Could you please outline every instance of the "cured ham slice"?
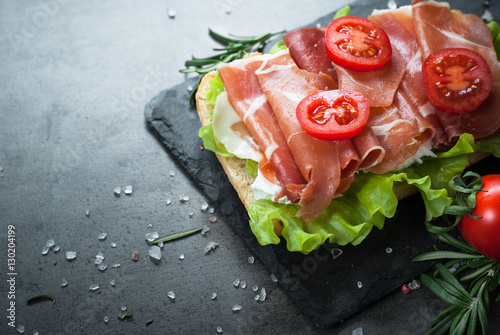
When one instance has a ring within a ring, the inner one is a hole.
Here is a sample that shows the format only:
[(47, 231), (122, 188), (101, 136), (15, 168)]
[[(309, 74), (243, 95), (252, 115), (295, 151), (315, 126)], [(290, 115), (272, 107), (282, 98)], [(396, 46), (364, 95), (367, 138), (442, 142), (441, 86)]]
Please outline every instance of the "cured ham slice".
[(458, 115), (437, 111), (437, 115), (451, 143), (455, 142), (462, 133), (466, 132), (471, 134), (477, 139), (489, 136), (499, 131), (500, 127), (500, 81), (500, 68), (492, 42), (490, 30), (484, 22), (477, 15), (465, 14), (457, 10), (450, 10), (449, 3), (440, 3), (432, 1), (415, 1), (412, 5), (415, 30), (418, 42), (424, 59), (434, 52), (444, 48), (453, 47), (462, 47), (471, 49), (481, 54), (489, 64), (493, 75), (493, 85), (490, 96), (486, 100), (478, 109), (469, 113)]
[(435, 109), (429, 102), (423, 87), (421, 72), (423, 61), (422, 54), (415, 33), (413, 19), (410, 5), (394, 10), (388, 10), (376, 11), (368, 18), (381, 26), (389, 36), (392, 44), (400, 53), (406, 64), (405, 73), (398, 89), (403, 92), (407, 100), (413, 107), (417, 109), (420, 113), (434, 129), (433, 141), (438, 147), (449, 144), (448, 139), (438, 118)]
[(333, 64), (327, 56), (324, 43), (324, 37), (325, 29), (323, 28), (307, 27), (294, 30), (284, 35), (283, 40), (285, 44), (288, 48), (291, 56), (299, 68), (316, 74), (324, 73), (332, 77), (336, 82), (336, 72)]
[(339, 141), (324, 141), (313, 138), (302, 128), (296, 117), (295, 112), (298, 103), (306, 96), (323, 90), (327, 90), (336, 87), (330, 76), (323, 76), (299, 69), (289, 55), (289, 63), (285, 65), (277, 65), (271, 61), (264, 64), (256, 73), (262, 88), (273, 109), (298, 166), (307, 182), (307, 186), (303, 190), (302, 197), (299, 203), (301, 207), (297, 214), (307, 221), (321, 214), (330, 203), (335, 194), (341, 178), (339, 153)]
[(335, 66), (337, 75), (339, 89), (346, 89), (358, 91), (366, 98), (371, 107), (378, 107), (389, 106), (392, 104), (395, 93), (403, 77), (405, 70), (405, 62), (399, 51), (393, 47), (393, 53), (390, 61), (382, 69), (365, 72), (358, 72), (345, 69), (339, 66)]
[[(272, 167), (279, 181), (283, 187), (283, 191), (278, 197), (287, 196), (289, 200), (295, 203), (299, 201), (302, 190), (305, 186), (306, 182), (297, 166), (271, 107), (259, 84), (255, 72), (270, 55), (263, 56), (259, 55), (221, 65), (218, 71), (233, 107), (242, 118)], [(274, 62), (280, 62), (278, 57)]]
[[(314, 28), (301, 28), (288, 33), (284, 37), (284, 41), (289, 50), (291, 56), (299, 68), (317, 74), (324, 73), (329, 75), (335, 80), (336, 76), (335, 65), (331, 62), (326, 53), (324, 45), (324, 28)], [(351, 140), (346, 140), (341, 143), (340, 153), (342, 161), (341, 166), (342, 171), (341, 184), (338, 189), (337, 193), (348, 188), (354, 176), (355, 171), (359, 168), (365, 169), (377, 164), (383, 159), (384, 151), (374, 134), (367, 127), (364, 131)]]
[(426, 120), (408, 101), (403, 93), (398, 91), (394, 100), (394, 104), (389, 107), (375, 108), (371, 108), (370, 113), (370, 118), (367, 123), (375, 134), (385, 151), (385, 156), (382, 162), (370, 168), (369, 171), (378, 174), (382, 174), (393, 170), (403, 164), (406, 160), (415, 155), (422, 144), (429, 142), (434, 133), (433, 129)]

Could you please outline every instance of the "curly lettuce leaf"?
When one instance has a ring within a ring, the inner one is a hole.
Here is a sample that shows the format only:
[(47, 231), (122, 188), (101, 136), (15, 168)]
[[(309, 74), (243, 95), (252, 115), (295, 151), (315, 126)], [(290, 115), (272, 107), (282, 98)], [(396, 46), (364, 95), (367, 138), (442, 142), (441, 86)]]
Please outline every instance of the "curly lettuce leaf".
[(446, 152), (438, 153), (437, 157), (427, 160), (422, 164), (410, 167), (399, 172), (380, 175), (366, 173), (357, 176), (349, 189), (341, 197), (333, 199), (326, 211), (316, 218), (307, 222), (295, 216), (299, 207), (274, 203), (268, 200), (259, 200), (249, 207), (250, 227), (261, 245), (278, 244), (281, 240), (275, 232), (273, 222), (278, 219), (282, 221), (283, 227), (281, 234), (286, 241), (288, 250), (301, 252), (307, 254), (327, 241), (341, 245), (351, 244), (356, 245), (362, 242), (375, 226), (382, 230), (386, 218), (392, 218), (397, 211), (398, 200), (393, 191), (394, 184), (402, 182), (417, 187), (425, 204), (427, 221), (441, 216), (445, 207), (451, 204), (452, 200), (448, 188), (448, 182), (452, 177), (462, 173), (468, 164), (467, 155), (474, 151), (475, 144), (470, 134), (464, 134), (453, 148)]

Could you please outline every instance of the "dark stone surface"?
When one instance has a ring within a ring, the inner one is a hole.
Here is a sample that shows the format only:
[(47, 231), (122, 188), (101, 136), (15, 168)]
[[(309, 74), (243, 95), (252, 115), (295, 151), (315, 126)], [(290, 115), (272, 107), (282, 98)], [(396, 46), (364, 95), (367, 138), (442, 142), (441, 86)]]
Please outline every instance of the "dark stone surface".
[[(303, 255), (289, 255), (281, 247), (252, 249), (245, 241), (251, 238), (246, 231), (237, 231), (232, 226), (242, 221), (240, 204), (223, 198), (232, 196), (209, 184), (202, 187), (184, 168), (175, 151), (168, 150), (158, 137), (152, 135), (144, 119), (144, 106), (161, 92), (180, 85), (173, 107), (178, 110), (187, 99), (186, 77), (178, 72), (187, 58), (211, 54), (216, 44), (208, 37), (207, 29), (247, 36), (306, 25), (346, 2), (322, 0), (312, 2), (290, 1), (284, 7), (282, 2), (225, 0), (203, 1), (103, 1), (22, 0), (3, 1), (0, 13), (0, 79), (0, 167), (0, 252), (4, 260), (0, 278), (1, 334), (16, 334), (6, 318), (10, 301), (16, 302), (16, 325), (25, 325), (27, 335), (37, 330), (42, 334), (216, 334), (216, 327), (221, 326), (226, 334), (349, 334), (361, 326), (367, 334), (425, 334), (434, 315), (447, 306), (424, 288), (405, 296), (398, 288), (329, 329), (317, 328), (311, 320), (310, 312), (301, 310), (301, 299), (308, 299), (308, 291), (301, 288), (292, 296), (286, 291), (295, 288), (301, 273), (282, 265), (304, 261)], [(152, 231), (165, 234), (207, 224), (212, 229), (205, 237), (199, 234), (165, 245), (161, 261), (157, 265), (149, 259), (145, 234)], [(310, 271), (313, 264), (305, 263), (308, 277), (301, 279), (315, 295), (329, 285), (323, 281), (315, 281), (315, 274), (338, 276), (341, 267), (326, 267), (323, 260), (320, 268)], [(15, 298), (8, 298), (8, 225), (16, 226)], [(181, 152), (199, 153), (199, 142), (185, 143), (175, 137), (171, 146)], [(42, 256), (42, 247), (52, 237), (61, 248), (60, 252)], [(267, 288), (267, 301), (259, 303), (254, 301), (253, 285)], [(26, 299), (40, 294), (52, 294), (57, 302), (41, 301), (27, 306)], [(133, 185), (133, 195), (116, 197), (113, 193), (115, 186)], [(93, 263), (98, 251), (104, 254), (108, 269), (101, 273)], [(283, 279), (288, 270), (292, 282), (273, 283), (269, 275), (274, 270)], [(117, 318), (123, 304), (134, 317), (122, 321)], [(498, 312), (495, 308), (491, 314), (491, 329), (500, 328)], [(210, 240), (220, 244), (213, 253), (205, 255), (204, 248)], [(197, 123), (196, 118), (181, 108), (179, 119)], [(477, 13), (480, 9), (479, 1), (459, 2)], [(237, 278), (247, 281), (247, 289), (236, 289), (232, 283)], [(216, 210), (212, 214), (199, 210), (205, 200)], [(71, 262), (65, 260), (65, 252), (78, 251), (77, 259)], [(219, 167), (215, 164), (208, 169), (222, 182)], [(344, 287), (352, 287), (358, 279), (344, 277)], [(393, 250), (394, 264), (407, 254)], [(244, 306), (238, 314), (230, 311), (234, 303)], [(170, 289), (177, 295), (174, 303), (166, 296)], [(97, 292), (88, 291), (93, 282), (101, 285)], [(130, 257), (135, 250), (139, 252), (139, 261), (133, 262)], [(97, 238), (101, 232), (109, 233), (105, 242)], [(168, 9), (176, 10), (176, 18), (168, 18)], [(277, 262), (269, 266), (266, 252)], [(256, 256), (255, 264), (248, 264), (248, 256)], [(180, 203), (179, 196), (189, 196), (189, 201)], [(207, 220), (214, 214), (218, 219), (214, 224)], [(209, 298), (213, 291), (218, 294), (216, 301)], [(67, 287), (60, 287), (63, 278), (69, 282)], [(320, 304), (340, 304), (325, 299)], [(219, 208), (216, 198), (227, 205)]]

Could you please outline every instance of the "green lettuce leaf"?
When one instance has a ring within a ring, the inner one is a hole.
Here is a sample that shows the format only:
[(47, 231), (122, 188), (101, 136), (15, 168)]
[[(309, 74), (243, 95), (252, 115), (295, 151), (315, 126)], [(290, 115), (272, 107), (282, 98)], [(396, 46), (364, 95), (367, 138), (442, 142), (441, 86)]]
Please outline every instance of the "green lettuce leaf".
[(279, 218), (283, 223), (282, 237), (286, 240), (288, 250), (301, 252), (307, 254), (327, 241), (341, 245), (351, 244), (356, 245), (362, 242), (375, 226), (382, 230), (386, 218), (392, 218), (397, 211), (398, 200), (393, 191), (394, 183), (405, 183), (418, 187), (426, 209), (426, 220), (431, 220), (442, 215), (444, 208), (452, 203), (451, 193), (448, 189), (448, 181), (453, 177), (462, 173), (468, 164), (467, 154), (474, 152), (475, 145), (472, 136), (464, 134), (453, 148), (445, 152), (438, 153), (437, 157), (425, 160), (422, 164), (410, 167), (399, 172), (380, 175), (367, 173), (358, 175), (347, 192), (341, 197), (333, 199), (326, 211), (316, 218), (307, 222), (296, 216), (299, 206), (278, 204), (268, 200), (259, 200), (249, 207), (250, 226), (259, 243), (263, 245), (280, 243), (280, 239), (274, 231), (273, 221)]
[(273, 45), (269, 51), (270, 54), (274, 54), (282, 50), (287, 49), (287, 47), (284, 42), (283, 40), (279, 40), (278, 42)]
[(500, 62), (500, 27), (497, 22), (493, 21), (492, 21), (487, 24), (491, 31), (492, 35), (493, 45), (497, 55), (497, 58)]

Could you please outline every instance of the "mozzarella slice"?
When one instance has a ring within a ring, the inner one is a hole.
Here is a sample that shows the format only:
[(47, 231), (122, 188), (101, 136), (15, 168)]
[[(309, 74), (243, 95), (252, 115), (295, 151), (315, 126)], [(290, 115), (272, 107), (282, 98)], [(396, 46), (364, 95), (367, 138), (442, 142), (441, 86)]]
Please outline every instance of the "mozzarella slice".
[(262, 159), (262, 154), (257, 143), (256, 144), (248, 129), (244, 124), (242, 119), (233, 108), (228, 98), (227, 92), (222, 92), (217, 98), (213, 113), (212, 124), (214, 135), (225, 147), (227, 151), (243, 159), (251, 159), (258, 162)]

